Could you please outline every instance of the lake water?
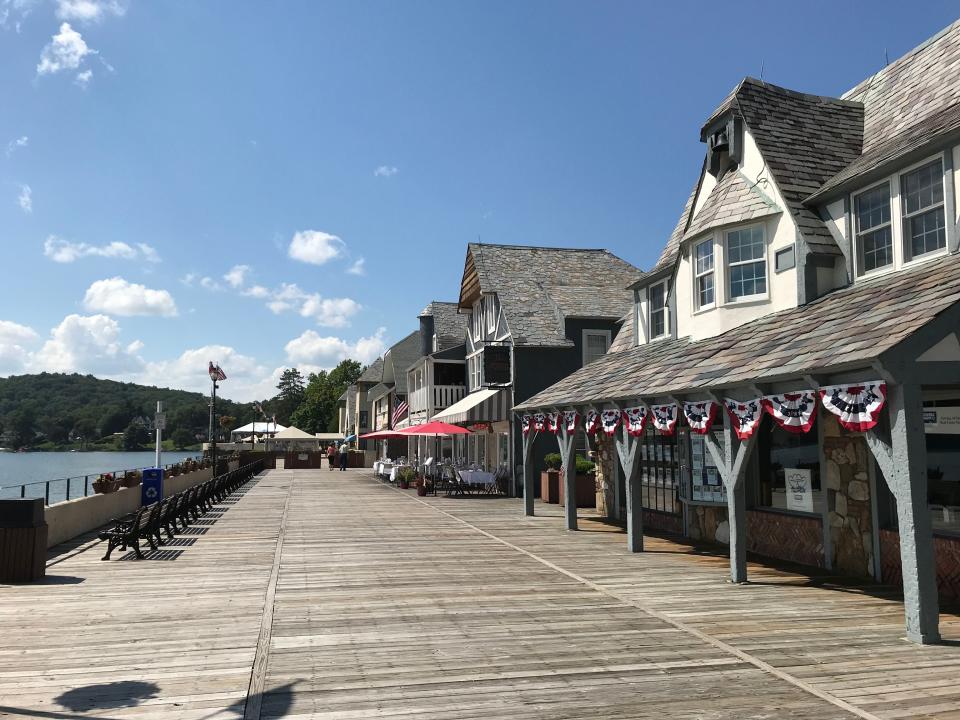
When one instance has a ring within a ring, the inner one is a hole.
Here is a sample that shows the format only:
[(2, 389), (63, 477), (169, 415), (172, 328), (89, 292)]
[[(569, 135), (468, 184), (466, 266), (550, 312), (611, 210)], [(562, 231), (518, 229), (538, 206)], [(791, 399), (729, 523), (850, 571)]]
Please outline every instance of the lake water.
[[(155, 452), (30, 452), (26, 453), (0, 453), (0, 498), (20, 497), (20, 484), (41, 483), (26, 488), (26, 497), (44, 497), (45, 489), (44, 481), (50, 480), (50, 500), (50, 504), (67, 499), (69, 477), (69, 498), (82, 497), (84, 493), (84, 475), (90, 475), (90, 484), (101, 473), (153, 467), (155, 459)], [(161, 462), (165, 465), (200, 455), (195, 452), (163, 452)]]

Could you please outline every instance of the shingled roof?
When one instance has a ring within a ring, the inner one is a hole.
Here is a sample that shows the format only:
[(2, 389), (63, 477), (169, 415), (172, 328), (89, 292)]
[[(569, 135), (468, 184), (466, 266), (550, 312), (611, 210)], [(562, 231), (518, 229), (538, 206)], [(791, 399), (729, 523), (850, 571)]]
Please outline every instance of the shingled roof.
[(358, 382), (373, 383), (378, 383), (382, 380), (383, 366), (383, 362), (382, 358), (378, 358), (367, 367), (358, 379)]
[[(389, 363), (391, 367), (384, 375), (384, 382), (392, 382), (396, 392), (400, 394), (407, 394), (407, 369), (415, 363), (420, 356), (420, 338), (419, 331), (414, 331), (390, 348), (385, 355), (385, 363)], [(392, 381), (389, 377), (392, 369)]]
[(517, 410), (636, 399), (714, 390), (743, 384), (793, 379), (808, 374), (867, 366), (960, 300), (960, 263), (954, 254), (888, 275), (862, 282), (831, 293), (804, 306), (769, 315), (714, 337), (694, 342), (682, 339), (645, 344), (605, 355), (517, 406)]
[[(464, 279), (470, 271), (470, 259), (478, 280), (481, 293), (496, 293), (515, 346), (569, 347), (574, 343), (565, 336), (565, 317), (620, 318), (632, 305), (632, 293), (627, 288), (641, 274), (637, 268), (606, 250), (554, 248), (477, 244), (472, 242), (468, 247), (468, 261)], [(460, 305), (464, 306), (467, 301), (462, 290)]]
[(432, 301), (417, 317), (432, 316), (434, 323), (434, 332), (437, 337), (437, 351), (442, 351), (465, 343), (467, 327), (467, 315), (458, 313), (458, 303)]
[(862, 154), (828, 180), (810, 197), (812, 201), (830, 194), (853, 179), (877, 169), (921, 147), (939, 142), (949, 136), (960, 132), (960, 19), (947, 28), (844, 94), (843, 99), (860, 102), (864, 107), (863, 141)]
[(684, 240), (713, 229), (782, 212), (778, 205), (763, 193), (761, 189), (738, 170), (725, 174), (709, 194), (700, 210), (693, 219), (684, 234)]

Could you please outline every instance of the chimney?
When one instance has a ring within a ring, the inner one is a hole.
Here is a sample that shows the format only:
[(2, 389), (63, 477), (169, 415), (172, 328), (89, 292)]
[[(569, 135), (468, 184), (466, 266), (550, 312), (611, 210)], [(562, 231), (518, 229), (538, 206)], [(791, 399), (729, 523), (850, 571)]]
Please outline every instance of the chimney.
[(421, 356), (425, 356), (431, 354), (433, 347), (434, 323), (434, 319), (433, 315), (425, 315), (420, 315), (420, 330)]

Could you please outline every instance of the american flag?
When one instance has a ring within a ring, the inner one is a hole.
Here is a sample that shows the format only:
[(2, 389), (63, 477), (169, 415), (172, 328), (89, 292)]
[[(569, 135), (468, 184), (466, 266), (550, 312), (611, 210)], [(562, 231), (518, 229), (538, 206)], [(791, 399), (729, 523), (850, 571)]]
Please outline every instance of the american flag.
[(408, 405), (406, 401), (400, 400), (396, 406), (391, 417), (391, 427), (396, 427), (397, 423), (407, 414), (408, 409)]
[(227, 376), (217, 363), (217, 366), (210, 360), (208, 367), (208, 373), (210, 377), (214, 382), (219, 381), (225, 380)]

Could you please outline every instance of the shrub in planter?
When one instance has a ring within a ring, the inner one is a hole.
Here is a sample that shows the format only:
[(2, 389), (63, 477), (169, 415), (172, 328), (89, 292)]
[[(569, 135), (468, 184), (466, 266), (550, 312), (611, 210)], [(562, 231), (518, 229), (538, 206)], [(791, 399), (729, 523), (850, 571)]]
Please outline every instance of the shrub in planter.
[(415, 481), (417, 474), (415, 469), (410, 467), (404, 467), (399, 470), (398, 475), (398, 484), (401, 489), (408, 489), (411, 482)]
[(173, 464), (166, 470), (166, 475), (170, 477), (175, 477), (181, 474), (181, 468), (180, 464)]
[(117, 481), (112, 473), (103, 473), (92, 484), (94, 491), (97, 493), (103, 494), (115, 492), (119, 486), (119, 482)]
[(132, 470), (126, 472), (120, 480), (120, 484), (124, 487), (134, 487), (140, 484), (142, 479), (142, 473), (138, 470)]
[(577, 455), (575, 459), (576, 467), (576, 474), (581, 475), (587, 474), (595, 472), (595, 463), (579, 455)]
[(430, 488), (430, 481), (426, 478), (421, 477), (416, 480), (417, 496), (426, 496)]
[(559, 470), (562, 465), (562, 457), (560, 453), (549, 453), (544, 458), (544, 462), (548, 471), (553, 470)]

